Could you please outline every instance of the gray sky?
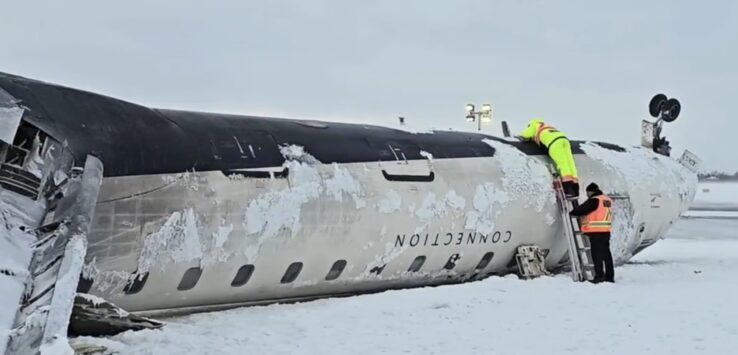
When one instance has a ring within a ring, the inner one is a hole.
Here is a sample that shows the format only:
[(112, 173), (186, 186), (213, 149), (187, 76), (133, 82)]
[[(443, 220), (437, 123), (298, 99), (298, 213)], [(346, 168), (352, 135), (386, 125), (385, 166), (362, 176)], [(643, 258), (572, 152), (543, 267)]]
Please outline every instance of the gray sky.
[[(738, 81), (738, 1), (647, 1), (596, 2), (592, 1), (251, 1), (129, 0), (120, 2), (67, 0), (63, 1), (16, 1), (3, 3), (0, 25), (0, 70), (102, 93), (150, 106), (184, 109), (395, 125), (399, 114), (415, 125), (471, 130), (476, 128), (464, 121), (464, 103), (491, 102), (498, 119), (507, 119), (516, 132), (533, 116), (543, 116), (574, 139), (595, 139), (624, 144), (639, 144), (640, 120), (647, 117), (647, 102), (657, 91), (679, 98), (683, 106), (682, 116), (664, 129), (678, 156), (687, 147), (704, 159), (704, 167), (738, 171), (737, 120), (732, 118), (738, 99), (734, 86)], [(498, 121), (484, 130), (499, 135)]]

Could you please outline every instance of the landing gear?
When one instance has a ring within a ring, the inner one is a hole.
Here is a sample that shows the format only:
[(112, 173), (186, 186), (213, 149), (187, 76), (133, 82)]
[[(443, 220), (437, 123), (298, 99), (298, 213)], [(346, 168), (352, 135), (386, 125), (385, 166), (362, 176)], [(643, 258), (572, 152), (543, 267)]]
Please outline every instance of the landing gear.
[(679, 116), (681, 109), (680, 103), (677, 99), (673, 98), (669, 99), (663, 94), (656, 94), (652, 99), (649, 105), (649, 112), (652, 117), (656, 118), (661, 119), (666, 122), (673, 122)]
[(663, 122), (672, 122), (677, 119), (681, 111), (681, 106), (679, 101), (674, 98), (668, 98), (663, 94), (657, 94), (651, 100), (649, 104), (649, 112), (652, 117), (657, 118), (657, 122), (653, 123), (645, 120), (642, 123), (642, 146), (652, 148), (655, 152), (666, 156), (670, 156), (671, 148), (668, 141), (665, 137), (661, 137), (661, 133)]

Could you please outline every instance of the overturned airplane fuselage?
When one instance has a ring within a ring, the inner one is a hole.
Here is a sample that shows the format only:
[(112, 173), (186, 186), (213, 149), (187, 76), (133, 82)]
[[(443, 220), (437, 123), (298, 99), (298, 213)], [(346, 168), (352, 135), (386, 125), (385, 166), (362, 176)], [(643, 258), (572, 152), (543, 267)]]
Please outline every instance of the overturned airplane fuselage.
[[(536, 244), (545, 251), (548, 268), (567, 266), (567, 247), (561, 231), (562, 217), (555, 200), (550, 163), (544, 151), (531, 145), (481, 134), (443, 131), (415, 133), (368, 125), (239, 116), (152, 109), (103, 96), (0, 73), (0, 93), (13, 100), (20, 119), (17, 130), (4, 139), (6, 146), (28, 146), (38, 136), (61, 144), (78, 165), (89, 155), (100, 158), (104, 173), (89, 233), (86, 263), (79, 289), (105, 298), (130, 311), (165, 311), (202, 309), (363, 293), (389, 289), (463, 282), (514, 271), (513, 258), (517, 245)], [(621, 262), (660, 239), (693, 198), (697, 176), (673, 160), (648, 149), (593, 142), (571, 142), (583, 186), (596, 181), (615, 201), (613, 252)], [(7, 163), (25, 170), (34, 159), (16, 154), (4, 155)]]

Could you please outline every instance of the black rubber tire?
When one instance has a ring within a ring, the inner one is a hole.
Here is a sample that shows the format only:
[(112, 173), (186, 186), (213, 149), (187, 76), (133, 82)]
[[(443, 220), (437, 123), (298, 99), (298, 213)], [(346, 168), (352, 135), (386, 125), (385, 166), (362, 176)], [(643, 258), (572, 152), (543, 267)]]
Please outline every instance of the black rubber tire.
[(667, 101), (666, 95), (662, 94), (656, 94), (651, 100), (649, 104), (649, 112), (652, 117), (658, 118), (664, 106)]
[(666, 122), (672, 122), (677, 119), (679, 115), (681, 110), (681, 106), (679, 101), (675, 98), (671, 98), (665, 103), (662, 109), (662, 119)]

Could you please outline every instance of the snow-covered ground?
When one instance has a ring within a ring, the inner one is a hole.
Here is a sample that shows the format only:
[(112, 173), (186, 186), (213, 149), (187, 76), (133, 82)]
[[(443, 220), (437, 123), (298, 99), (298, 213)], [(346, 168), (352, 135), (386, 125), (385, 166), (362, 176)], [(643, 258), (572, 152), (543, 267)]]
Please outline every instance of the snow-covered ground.
[(738, 183), (732, 182), (701, 182), (692, 205), (692, 208), (700, 210), (721, 210), (738, 211)]
[[(616, 284), (574, 284), (566, 274), (524, 282), (513, 276), (491, 278), (479, 282), (439, 287), (394, 291), (348, 298), (323, 300), (299, 304), (246, 308), (168, 319), (168, 324), (163, 330), (130, 332), (108, 339), (75, 339), (102, 343), (122, 354), (273, 354), (540, 354), (733, 354), (738, 346), (738, 282), (738, 219), (690, 219), (679, 220), (666, 239), (647, 249), (616, 271)], [(738, 198), (726, 201), (738, 203)]]

